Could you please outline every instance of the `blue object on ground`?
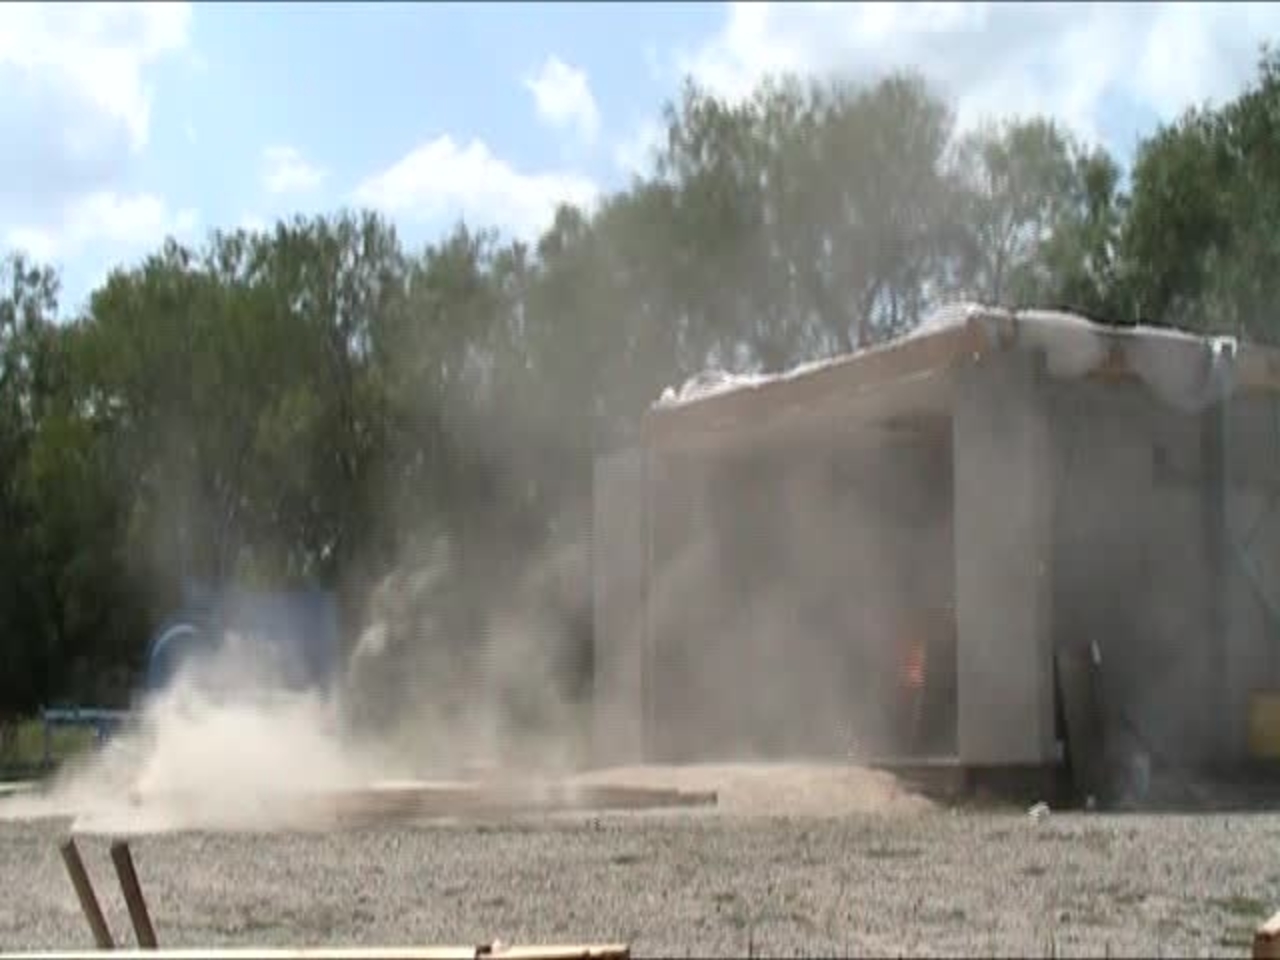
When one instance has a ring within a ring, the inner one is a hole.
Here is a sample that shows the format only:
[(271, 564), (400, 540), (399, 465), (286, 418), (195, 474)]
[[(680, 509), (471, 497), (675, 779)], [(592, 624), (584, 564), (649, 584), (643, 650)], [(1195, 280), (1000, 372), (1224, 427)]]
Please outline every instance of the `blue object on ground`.
[(251, 658), (259, 662), (273, 682), (288, 689), (325, 688), (336, 673), (339, 656), (339, 627), (335, 598), (329, 593), (311, 590), (261, 594), (230, 589), (222, 594), (193, 597), (183, 612), (164, 623), (154, 635), (148, 653), (144, 690), (151, 694), (166, 687), (192, 655), (216, 652), (229, 634), (237, 634), (245, 639)]
[[(165, 621), (153, 635), (148, 650), (142, 691), (151, 695), (166, 688), (193, 655), (215, 653), (231, 632), (245, 638), (249, 674), (256, 682), (290, 690), (326, 688), (336, 674), (340, 657), (339, 628), (336, 601), (332, 594), (314, 590), (271, 593), (256, 593), (232, 589), (218, 593), (190, 588), (184, 610)], [(42, 710), (45, 767), (52, 762), (52, 730), (57, 727), (92, 727), (99, 745), (118, 729), (130, 712), (73, 706)], [(252, 677), (256, 665), (261, 676)]]
[(128, 715), (128, 711), (78, 707), (42, 709), (43, 739), (43, 765), (47, 767), (52, 764), (52, 730), (57, 727), (93, 727), (97, 744), (102, 744), (123, 722)]

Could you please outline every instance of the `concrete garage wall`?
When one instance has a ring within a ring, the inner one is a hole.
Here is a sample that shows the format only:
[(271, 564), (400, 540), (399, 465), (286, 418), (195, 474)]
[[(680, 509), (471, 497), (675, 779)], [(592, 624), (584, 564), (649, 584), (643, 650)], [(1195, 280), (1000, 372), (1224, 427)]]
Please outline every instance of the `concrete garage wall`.
[(698, 740), (714, 735), (706, 714), (720, 650), (715, 642), (725, 635), (729, 608), (725, 602), (727, 585), (718, 560), (720, 549), (711, 533), (711, 473), (708, 463), (693, 456), (654, 454), (650, 471), (651, 545), (648, 560), (649, 593), (648, 608), (649, 627), (645, 654), (644, 713), (646, 760), (672, 762), (695, 758), (705, 748)]
[[(1244, 758), (1250, 692), (1280, 683), (1280, 644), (1266, 602), (1280, 613), (1280, 431), (1272, 401), (1235, 399), (1230, 403), (1228, 518), (1237, 561), (1226, 569), (1226, 635), (1217, 635), (1211, 600), (1212, 570), (1206, 512), (1205, 417), (1165, 404), (1142, 384), (1053, 380), (1037, 373), (1031, 356), (1012, 354), (992, 358), (967, 370), (955, 412), (956, 555), (960, 758), (971, 765), (1049, 762), (1056, 755), (1052, 649), (1096, 645), (1101, 653), (1105, 735), (1109, 750), (1122, 754), (1136, 747), (1167, 763), (1188, 764)], [(1249, 578), (1241, 560), (1256, 572)]]
[(593, 750), (598, 764), (636, 763), (643, 758), (642, 695), (646, 625), (648, 539), (645, 453), (630, 449), (596, 462), (594, 482), (593, 554), (595, 670), (593, 696)]
[(1280, 631), (1275, 617), (1280, 613), (1280, 400), (1273, 397), (1254, 396), (1233, 399), (1228, 406), (1226, 435), (1228, 496), (1227, 507), (1229, 574), (1227, 579), (1226, 612), (1228, 629), (1223, 656), (1224, 683), (1223, 706), (1225, 714), (1218, 751), (1225, 758), (1241, 758), (1248, 742), (1248, 712), (1251, 693), (1280, 689)]
[(1097, 643), (1101, 651), (1107, 740), (1113, 750), (1143, 749), (1166, 763), (1191, 765), (1245, 758), (1249, 692), (1277, 685), (1277, 641), (1262, 598), (1245, 574), (1241, 559), (1256, 570), (1263, 593), (1280, 602), (1280, 515), (1272, 508), (1280, 491), (1280, 435), (1274, 434), (1272, 401), (1235, 399), (1229, 404), (1228, 540), (1234, 543), (1236, 556), (1226, 568), (1226, 634), (1217, 633), (1212, 604), (1213, 565), (1205, 512), (1209, 471), (1203, 444), (1204, 417), (1162, 404), (1144, 386), (1091, 383), (1057, 384), (1050, 389), (1055, 455), (1054, 641), (1059, 645)]
[(1027, 354), (1009, 353), (989, 357), (962, 371), (953, 419), (954, 443), (955, 550), (959, 759), (966, 765), (1038, 765), (1052, 762), (1055, 750), (1053, 680), (1050, 649), (1051, 614), (1050, 549), (1052, 486), (1049, 425), (1034, 360)]

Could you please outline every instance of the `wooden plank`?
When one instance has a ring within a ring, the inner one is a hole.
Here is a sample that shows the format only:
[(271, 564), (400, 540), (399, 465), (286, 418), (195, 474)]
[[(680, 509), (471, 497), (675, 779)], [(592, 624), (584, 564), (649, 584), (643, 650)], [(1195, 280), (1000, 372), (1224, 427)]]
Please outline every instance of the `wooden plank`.
[(1248, 749), (1250, 758), (1256, 760), (1273, 760), (1280, 759), (1280, 692), (1269, 690), (1250, 693), (1248, 705)]
[[(211, 960), (249, 960), (254, 957), (263, 960), (312, 960), (316, 958), (331, 958), (335, 960), (373, 960), (380, 957), (389, 960), (474, 960), (479, 954), (475, 947), (397, 948), (332, 948), (312, 947), (308, 948), (222, 948), (134, 949), (112, 951), (112, 957), (129, 958), (136, 960), (195, 960), (202, 957)], [(58, 951), (56, 952), (8, 953), (0, 954), (0, 960), (53, 960), (58, 957), (67, 960), (103, 960), (103, 951)]]
[(715, 805), (719, 799), (716, 791), (694, 791), (640, 787), (603, 785), (587, 787), (572, 787), (562, 800), (564, 808), (581, 809), (633, 809), (667, 807), (683, 807)]
[(141, 888), (127, 842), (122, 840), (117, 840), (110, 846), (110, 855), (113, 862), (134, 930), (139, 947), (146, 949), (155, 949), (158, 945), (154, 929)]
[(1060, 644), (1055, 650), (1058, 692), (1064, 715), (1067, 746), (1075, 787), (1084, 797), (1091, 796), (1106, 800), (1105, 725), (1101, 685), (1097, 682), (1090, 643)]
[[(288, 960), (458, 960), (476, 960), (481, 957), (496, 960), (629, 960), (630, 947), (622, 944), (570, 945), (478, 947), (474, 946), (388, 947), (222, 948), (134, 949), (113, 951), (112, 956), (132, 960)], [(50, 952), (0, 953), (1, 960), (102, 960), (102, 951), (57, 951)]]
[(331, 806), (340, 811), (363, 811), (424, 816), (451, 816), (472, 813), (491, 813), (546, 812), (603, 809), (629, 809), (705, 805), (717, 802), (715, 793), (621, 786), (576, 786), (559, 784), (540, 786), (517, 785), (450, 788), (406, 788), (395, 791), (348, 791), (332, 797), (316, 796), (310, 801), (319, 806)]
[(1280, 391), (1280, 351), (1274, 347), (1255, 344), (1242, 344), (1237, 357), (1236, 382), (1237, 388), (1253, 391), (1270, 392)]
[(316, 797), (309, 801), (308, 809), (318, 816), (331, 815), (342, 823), (363, 822), (400, 818), (447, 818), (486, 817), (590, 811), (655, 809), (715, 805), (718, 799), (716, 793), (622, 786), (577, 786), (557, 784), (538, 787), (516, 785), (461, 788), (405, 788), (395, 791), (350, 791), (332, 798)]
[(1279, 911), (1257, 929), (1254, 936), (1252, 950), (1252, 957), (1256, 960), (1280, 960), (1280, 913)]
[(60, 847), (61, 855), (86, 920), (90, 927), (96, 946), (101, 950), (112, 950), (114, 943), (89, 877), (79, 853), (74, 838), (68, 838)]
[(619, 944), (595, 947), (577, 946), (519, 946), (505, 947), (489, 952), (486, 956), (502, 960), (572, 960), (576, 958), (582, 960), (629, 960), (630, 954), (629, 946)]

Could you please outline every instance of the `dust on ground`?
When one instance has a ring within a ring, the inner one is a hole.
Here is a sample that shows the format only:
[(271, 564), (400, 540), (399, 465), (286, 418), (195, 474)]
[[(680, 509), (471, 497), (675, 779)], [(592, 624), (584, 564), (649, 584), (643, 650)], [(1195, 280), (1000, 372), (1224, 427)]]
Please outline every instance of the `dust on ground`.
[[(69, 818), (73, 832), (135, 834), (195, 829), (231, 832), (314, 829), (317, 802), (328, 793), (393, 789), (473, 786), (518, 793), (522, 783), (529, 787), (529, 813), (536, 813), (536, 787), (548, 782), (562, 785), (571, 796), (574, 787), (622, 787), (716, 795), (715, 804), (688, 811), (732, 817), (836, 817), (857, 814), (907, 816), (928, 812), (934, 805), (922, 796), (907, 790), (890, 774), (848, 764), (790, 763), (734, 763), (679, 766), (643, 765), (608, 768), (549, 780), (532, 779), (490, 768), (474, 771), (470, 777), (452, 780), (354, 778), (354, 769), (329, 770), (334, 776), (317, 778), (315, 771), (293, 782), (285, 762), (269, 773), (258, 765), (263, 755), (250, 748), (246, 767), (256, 776), (227, 776), (225, 765), (211, 762), (211, 773), (199, 775), (200, 753), (190, 756), (191, 771), (164, 768), (159, 778), (153, 762), (124, 766), (135, 774), (130, 778), (104, 776), (112, 768), (107, 757), (54, 783), (47, 791), (22, 794), (0, 801), (0, 820)], [(168, 790), (138, 790), (139, 785), (162, 783)], [(463, 804), (452, 816), (465, 817), (469, 812)]]

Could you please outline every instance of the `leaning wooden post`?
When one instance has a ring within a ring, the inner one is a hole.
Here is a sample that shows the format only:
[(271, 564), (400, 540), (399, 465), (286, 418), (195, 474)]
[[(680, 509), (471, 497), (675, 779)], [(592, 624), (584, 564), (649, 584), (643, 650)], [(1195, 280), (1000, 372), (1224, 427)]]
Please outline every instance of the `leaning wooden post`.
[(137, 876), (127, 842), (122, 840), (117, 840), (111, 844), (110, 852), (133, 926), (139, 947), (146, 949), (155, 949), (158, 945), (154, 929)]
[(76, 845), (73, 837), (68, 839), (60, 846), (60, 852), (78, 898), (83, 913), (91, 929), (97, 948), (104, 950), (113, 950), (115, 945)]

